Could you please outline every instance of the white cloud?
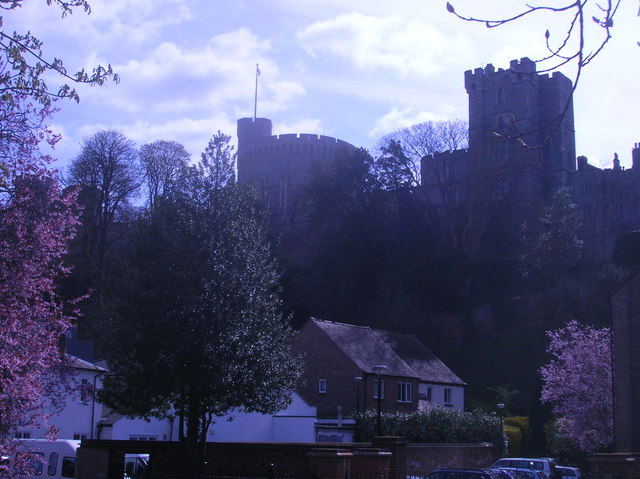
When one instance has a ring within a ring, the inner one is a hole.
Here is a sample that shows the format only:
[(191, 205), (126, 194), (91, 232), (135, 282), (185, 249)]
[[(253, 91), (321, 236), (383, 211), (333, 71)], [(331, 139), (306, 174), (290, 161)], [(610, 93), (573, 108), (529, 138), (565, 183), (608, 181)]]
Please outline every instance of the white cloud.
[(417, 111), (412, 108), (405, 108), (400, 111), (397, 107), (393, 107), (389, 112), (377, 120), (373, 129), (369, 130), (369, 137), (381, 136), (386, 134), (408, 126), (429, 121), (434, 121), (443, 120), (444, 118), (427, 111)]
[(269, 42), (258, 38), (245, 28), (213, 36), (201, 47), (186, 48), (172, 42), (161, 43), (146, 56), (130, 60), (125, 64), (113, 66), (121, 78), (120, 84), (92, 90), (89, 97), (92, 103), (134, 114), (154, 112), (160, 115), (174, 115), (185, 111), (200, 112), (236, 109), (236, 105), (246, 99), (246, 111), (236, 113), (246, 115), (253, 110), (253, 96), (255, 84), (255, 63), (259, 62), (261, 68), (268, 81), (260, 81), (259, 102), (260, 110), (273, 111), (283, 110), (293, 99), (305, 94), (305, 90), (298, 82), (280, 79), (279, 69), (276, 63), (268, 57), (271, 47)]
[(297, 34), (303, 47), (311, 55), (331, 54), (341, 56), (355, 64), (358, 68), (366, 70), (383, 69), (393, 70), (403, 76), (412, 76), (427, 77), (435, 72), (442, 71), (454, 56), (458, 61), (470, 48), (470, 43), (465, 36), (451, 33), (445, 34), (420, 19), (403, 18), (399, 16), (377, 17), (364, 15), (359, 13), (342, 14), (334, 19), (314, 23)]
[(323, 129), (321, 120), (308, 118), (306, 119), (301, 119), (297, 121), (287, 122), (281, 122), (273, 125), (273, 134), (276, 135), (294, 133), (305, 133), (326, 135), (331, 137), (331, 133), (328, 133)]

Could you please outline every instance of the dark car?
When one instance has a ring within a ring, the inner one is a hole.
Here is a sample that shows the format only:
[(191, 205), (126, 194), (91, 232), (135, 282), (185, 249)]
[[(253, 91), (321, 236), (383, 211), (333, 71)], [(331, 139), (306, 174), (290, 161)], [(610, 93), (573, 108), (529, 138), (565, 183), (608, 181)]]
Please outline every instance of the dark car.
[(545, 479), (541, 472), (536, 471), (528, 469), (503, 468), (503, 470), (509, 474), (512, 479)]
[(578, 468), (562, 466), (556, 466), (555, 471), (556, 471), (556, 475), (562, 479), (580, 479), (582, 476), (580, 471)]
[(440, 469), (433, 471), (427, 475), (425, 479), (510, 479), (510, 477), (505, 471), (486, 469)]

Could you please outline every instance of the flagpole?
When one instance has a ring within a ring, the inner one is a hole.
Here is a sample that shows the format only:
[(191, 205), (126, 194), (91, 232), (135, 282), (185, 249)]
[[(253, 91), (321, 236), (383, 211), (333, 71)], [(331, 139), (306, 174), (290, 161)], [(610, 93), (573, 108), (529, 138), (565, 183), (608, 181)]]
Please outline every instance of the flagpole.
[(253, 116), (254, 122), (255, 122), (257, 114), (257, 102), (258, 82), (258, 76), (260, 75), (260, 71), (257, 63), (256, 65), (256, 71), (255, 88), (254, 109), (254, 118)]

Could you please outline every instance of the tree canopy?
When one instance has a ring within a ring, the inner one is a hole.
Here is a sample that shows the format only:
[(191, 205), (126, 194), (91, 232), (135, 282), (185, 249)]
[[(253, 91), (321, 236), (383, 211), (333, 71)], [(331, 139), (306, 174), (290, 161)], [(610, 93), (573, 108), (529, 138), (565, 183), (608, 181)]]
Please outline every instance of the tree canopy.
[[(50, 168), (51, 158), (41, 153), (40, 148), (43, 143), (53, 146), (59, 138), (48, 126), (53, 110), (51, 103), (60, 98), (78, 99), (77, 93), (68, 84), (55, 91), (50, 90), (43, 79), (50, 71), (74, 83), (101, 84), (112, 75), (110, 68), (97, 67), (91, 75), (82, 70), (73, 75), (68, 75), (60, 59), (44, 60), (41, 42), (29, 32), (8, 34), (2, 28), (3, 22), (0, 18), (0, 324), (0, 456), (11, 456), (17, 444), (12, 440), (18, 427), (34, 427), (37, 418), (45, 417), (44, 401), (56, 401), (56, 393), (65, 389), (64, 360), (59, 344), (74, 318), (73, 305), (58, 297), (55, 282), (69, 272), (63, 261), (68, 243), (75, 233), (78, 215), (75, 190), (61, 191), (56, 172)], [(57, 4), (66, 15), (76, 7), (90, 8), (84, 0), (48, 0), (47, 4)], [(12, 11), (20, 7), (24, 0), (0, 0), (0, 10)], [(18, 464), (1, 462), (0, 475), (4, 477), (15, 475)]]
[(228, 137), (218, 133), (203, 159), (184, 180), (183, 186), (168, 194), (151, 214), (143, 215), (134, 226), (120, 282), (111, 297), (114, 312), (104, 326), (105, 349), (112, 374), (105, 379), (100, 399), (125, 415), (146, 417), (175, 414), (186, 421), (186, 438), (191, 441), (204, 441), (209, 426), (215, 418), (232, 409), (273, 413), (287, 405), (300, 373), (298, 363), (288, 350), (292, 334), (287, 318), (282, 315), (278, 269), (265, 237), (257, 202), (252, 192), (236, 185), (233, 176), (219, 173), (233, 171), (233, 155), (227, 155)]
[(613, 443), (613, 407), (612, 384), (611, 345), (610, 329), (597, 329), (571, 320), (565, 327), (547, 333), (550, 340), (548, 351), (552, 358), (540, 371), (543, 381), (541, 400), (551, 405), (560, 430), (566, 436), (581, 450), (589, 453), (599, 451)]

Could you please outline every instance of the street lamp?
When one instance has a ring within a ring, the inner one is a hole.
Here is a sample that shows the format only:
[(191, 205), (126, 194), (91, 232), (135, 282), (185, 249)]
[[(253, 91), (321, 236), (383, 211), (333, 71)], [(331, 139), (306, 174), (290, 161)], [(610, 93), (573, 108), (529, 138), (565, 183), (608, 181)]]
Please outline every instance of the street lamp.
[(382, 393), (381, 378), (381, 373), (387, 370), (387, 367), (384, 365), (374, 365), (373, 370), (377, 376), (377, 435), (380, 436), (381, 434), (381, 397)]
[(498, 414), (500, 418), (500, 446), (501, 451), (500, 452), (501, 456), (504, 456), (506, 451), (504, 437), (504, 415), (503, 411), (506, 405), (502, 403), (498, 403), (496, 406), (498, 410)]
[(361, 376), (357, 376), (353, 379), (356, 381), (356, 412), (359, 413), (360, 411), (360, 401), (359, 399), (360, 395), (359, 391), (360, 387), (360, 382), (361, 382), (363, 378)]

